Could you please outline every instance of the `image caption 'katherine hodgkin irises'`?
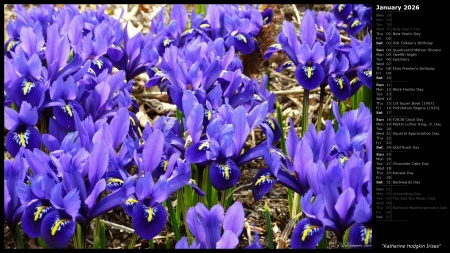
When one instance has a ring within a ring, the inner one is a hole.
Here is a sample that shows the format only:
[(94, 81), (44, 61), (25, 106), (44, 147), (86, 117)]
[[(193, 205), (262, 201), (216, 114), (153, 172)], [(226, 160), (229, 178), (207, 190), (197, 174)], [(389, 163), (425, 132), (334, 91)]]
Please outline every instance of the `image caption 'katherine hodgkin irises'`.
[[(202, 5), (132, 5), (132, 12), (125, 4), (112, 11), (109, 5), (41, 5), (29, 6), (17, 4), (4, 9), (13, 13), (6, 25), (4, 48), (4, 126), (5, 130), (4, 193), (5, 248), (118, 248), (112, 233), (131, 233), (119, 248), (151, 248), (206, 249), (241, 248), (252, 249), (277, 248), (307, 249), (326, 248), (339, 244), (346, 248), (370, 248), (372, 244), (372, 76), (371, 7), (359, 4), (293, 5), (296, 15), (282, 15), (280, 10), (289, 5)], [(274, 188), (286, 191), (284, 202), (290, 217), (283, 222), (283, 237), (273, 235), (279, 231), (270, 201)], [(297, 115), (282, 113), (281, 97), (292, 88), (299, 88), (302, 95), (289, 104), (300, 104)], [(175, 108), (156, 115), (145, 110), (151, 103), (147, 96), (156, 92), (163, 102)], [(251, 207), (266, 202), (264, 214), (256, 214)], [(274, 84), (280, 77), (294, 83), (284, 91), (286, 84)], [(135, 28), (137, 12), (144, 15), (139, 29)], [(251, 194), (242, 200), (240, 192), (246, 188)], [(312, 110), (313, 95), (317, 95), (317, 110)]]

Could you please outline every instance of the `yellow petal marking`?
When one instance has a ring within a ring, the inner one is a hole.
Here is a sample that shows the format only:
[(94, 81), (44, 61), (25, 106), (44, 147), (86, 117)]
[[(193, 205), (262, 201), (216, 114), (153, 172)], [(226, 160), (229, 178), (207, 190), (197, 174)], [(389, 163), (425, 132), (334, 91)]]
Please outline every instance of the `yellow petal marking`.
[(310, 230), (314, 229), (315, 228), (321, 228), (318, 226), (309, 226), (308, 228), (303, 231), (302, 240), (302, 241), (306, 241), (305, 240)]
[(70, 221), (67, 219), (60, 219), (54, 226), (51, 232), (51, 234), (53, 237), (56, 233), (58, 229), (61, 224), (62, 223), (66, 221)]
[(39, 215), (43, 209), (47, 208), (47, 206), (40, 206), (37, 211), (34, 218), (34, 221), (37, 221), (39, 217)]

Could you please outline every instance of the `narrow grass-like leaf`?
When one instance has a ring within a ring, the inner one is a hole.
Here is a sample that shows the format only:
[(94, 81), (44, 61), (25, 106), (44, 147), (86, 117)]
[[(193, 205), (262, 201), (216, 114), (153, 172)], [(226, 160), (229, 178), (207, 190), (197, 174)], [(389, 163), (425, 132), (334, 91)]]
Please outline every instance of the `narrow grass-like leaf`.
[(19, 225), (16, 225), (15, 229), (16, 230), (12, 232), (15, 232), (18, 245), (19, 249), (25, 249), (25, 248), (21, 232), (20, 227)]
[(272, 229), (270, 215), (269, 207), (268, 206), (266, 201), (265, 206), (265, 216), (266, 224), (267, 236), (269, 245), (269, 249), (274, 249), (275, 247), (274, 248), (273, 238)]
[(304, 89), (303, 100), (303, 107), (302, 112), (301, 127), (302, 125), (301, 132), (301, 136), (303, 137), (305, 132), (307, 131), (308, 125), (308, 121), (309, 103), (309, 95), (310, 91), (306, 89)]
[(183, 118), (183, 114), (178, 108), (176, 111), (176, 117), (179, 122), (180, 122), (181, 128), (181, 132), (182, 134), (186, 131), (184, 129)]
[(166, 200), (166, 205), (168, 209), (169, 213), (169, 215), (172, 225), (172, 229), (173, 229), (176, 241), (180, 240), (181, 237), (180, 234), (177, 220), (176, 215), (173, 208), (170, 198)]
[(138, 237), (136, 233), (133, 233), (132, 237), (128, 246), (128, 249), (134, 249), (136, 243), (137, 237)]
[(206, 15), (206, 5), (204, 4), (197, 4), (196, 7), (196, 13), (197, 15), (201, 14)]
[(82, 230), (81, 225), (77, 223), (76, 231), (76, 235), (77, 247), (79, 249), (81, 249), (83, 244), (82, 243)]
[(370, 90), (367, 86), (363, 85), (362, 87), (363, 91), (363, 97), (362, 101), (370, 110), (372, 113), (372, 90)]
[(105, 225), (103, 221), (100, 221), (100, 248), (102, 249), (106, 249), (106, 230)]
[(184, 191), (183, 189), (179, 189), (177, 192), (176, 209), (175, 211), (176, 213), (175, 217), (179, 228), (181, 224), (181, 214), (184, 204), (185, 206), (184, 202), (185, 202), (183, 197), (184, 193)]
[(45, 249), (49, 249), (48, 245), (46, 244), (42, 237), (39, 237), (37, 240), (37, 242), (39, 246), (44, 248)]
[(100, 249), (100, 238), (97, 236), (94, 237), (93, 249)]
[(166, 234), (166, 249), (170, 249), (170, 242), (168, 234)]
[(149, 242), (149, 249), (154, 249), (154, 246), (153, 239), (150, 239)]
[(293, 204), (293, 194), (292, 190), (288, 189), (287, 192), (288, 190), (288, 196), (289, 212), (289, 217), (293, 218), (291, 217), (293, 217), (292, 212), (293, 208), (292, 210)]
[(282, 117), (281, 107), (279, 103), (279, 102), (276, 103), (277, 119), (279, 126), (280, 124), (281, 132), (281, 136), (280, 140), (281, 148), (284, 154), (286, 154), (286, 150), (285, 135), (285, 131), (283, 122)]
[(351, 228), (351, 227), (347, 229), (344, 234), (343, 241), (343, 248), (348, 249), (350, 249), (349, 240), (349, 232)]

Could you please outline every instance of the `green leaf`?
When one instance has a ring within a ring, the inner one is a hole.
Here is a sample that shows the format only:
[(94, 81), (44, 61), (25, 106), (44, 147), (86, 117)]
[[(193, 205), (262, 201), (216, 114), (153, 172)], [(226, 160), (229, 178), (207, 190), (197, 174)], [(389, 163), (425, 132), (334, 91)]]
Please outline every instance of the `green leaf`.
[(282, 150), (285, 155), (286, 153), (285, 134), (284, 123), (283, 125), (282, 116), (281, 107), (279, 103), (279, 102), (276, 103), (277, 119), (279, 126), (280, 124), (281, 132), (281, 136), (280, 141)]
[(197, 15), (202, 14), (206, 15), (206, 5), (204, 4), (197, 4), (196, 7), (196, 11)]
[(19, 245), (18, 244), (20, 250), (21, 249), (25, 249), (25, 248), (21, 232), (20, 227), (19, 225), (16, 225), (15, 230), (17, 241)]
[(176, 111), (176, 117), (179, 122), (180, 122), (181, 128), (181, 133), (184, 133), (185, 131), (184, 127), (183, 120), (182, 120), (184, 116), (182, 112), (178, 109)]
[(170, 242), (168, 234), (166, 234), (166, 249), (170, 249)]
[[(172, 225), (172, 229), (173, 229), (176, 241), (179, 241), (181, 238), (178, 225), (177, 218), (174, 211), (170, 198), (166, 200), (166, 205), (168, 209), (169, 213), (169, 215)], [(178, 207), (176, 208), (182, 208), (180, 207), (182, 206)]]
[(128, 246), (128, 249), (134, 249), (136, 242), (137, 238), (137, 234), (135, 233), (133, 233), (133, 235)]
[(349, 233), (350, 229), (353, 225), (345, 231), (343, 239), (343, 247), (346, 249), (350, 249), (350, 246), (348, 240), (349, 242)]
[(293, 204), (293, 194), (291, 189), (286, 190), (288, 191), (288, 196), (289, 212), (289, 217), (292, 217), (292, 212), (293, 208), (292, 210)]
[(38, 246), (43, 247), (45, 249), (49, 249), (48, 245), (46, 244), (42, 237), (39, 237), (37, 240)]
[(269, 245), (269, 249), (274, 249), (273, 237), (271, 225), (270, 214), (269, 208), (266, 201), (265, 206), (265, 216), (266, 224), (267, 236)]
[(103, 221), (100, 221), (100, 248), (102, 249), (106, 249), (106, 230), (105, 225)]
[(81, 249), (83, 244), (81, 240), (82, 236), (81, 237), (82, 230), (81, 225), (77, 223), (76, 232), (76, 234), (77, 246), (78, 244), (77, 248), (80, 249)]
[(154, 249), (154, 246), (153, 239), (150, 239), (149, 242), (149, 249)]
[(309, 95), (310, 91), (306, 89), (304, 89), (303, 100), (303, 105), (301, 123), (301, 127), (302, 125), (301, 132), (301, 136), (303, 137), (307, 130), (308, 126), (308, 120), (309, 102)]
[(100, 249), (100, 239), (97, 235), (94, 239), (94, 241), (93, 248), (96, 249)]

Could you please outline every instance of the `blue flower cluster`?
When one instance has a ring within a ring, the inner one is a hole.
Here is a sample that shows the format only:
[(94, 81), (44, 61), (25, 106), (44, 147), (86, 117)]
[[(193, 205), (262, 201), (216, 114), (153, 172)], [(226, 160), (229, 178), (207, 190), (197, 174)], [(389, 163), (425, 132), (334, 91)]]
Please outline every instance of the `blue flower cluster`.
[[(296, 66), (295, 75), (298, 82), (305, 89), (312, 90), (322, 85), (328, 84), (334, 96), (341, 100), (345, 100), (352, 96), (363, 84), (372, 90), (372, 44), (369, 32), (361, 42), (354, 37), (365, 28), (371, 28), (372, 9), (361, 4), (338, 4), (334, 6), (333, 13), (320, 11), (316, 15), (314, 11), (307, 10), (302, 19), (300, 27), (299, 42), (293, 23), (284, 20), (280, 33), (277, 38), (278, 43), (271, 46), (264, 54), (264, 60), (269, 59), (271, 55), (278, 51), (283, 51), (289, 57), (290, 61), (281, 64), (277, 70), (278, 72), (290, 67)], [(345, 30), (350, 36), (350, 45), (342, 42), (339, 29)]]
[[(240, 167), (262, 156), (269, 167), (259, 170), (253, 181), (253, 193), (256, 200), (261, 199), (277, 181), (303, 196), (301, 205), (307, 217), (296, 226), (292, 239), (292, 248), (314, 248), (327, 228), (340, 235), (351, 226), (350, 243), (371, 245), (371, 114), (364, 105), (339, 117), (336, 103), (332, 105), (340, 129), (335, 133), (329, 120), (324, 131), (316, 133), (313, 126), (300, 140), (291, 126), (287, 142), (288, 156), (275, 147), (282, 134), (280, 124), (270, 116), (274, 111), (275, 95), (267, 90), (269, 76), (263, 75), (261, 82), (245, 75), (240, 55), (260, 51), (256, 37), (264, 26), (273, 20), (271, 9), (260, 10), (250, 5), (208, 5), (206, 15), (187, 12), (184, 5), (173, 5), (170, 22), (166, 22), (163, 9), (152, 22), (149, 33), (129, 36), (127, 26), (122, 29), (120, 21), (107, 15), (103, 6), (81, 12), (76, 5), (43, 5), (27, 10), (21, 5), (13, 5), (17, 19), (8, 22), (8, 39), (5, 43), (5, 103), (6, 148), (13, 158), (4, 160), (4, 210), (5, 224), (14, 229), (20, 221), (24, 233), (33, 238), (41, 237), (51, 248), (64, 248), (71, 241), (78, 223), (84, 233), (94, 219), (121, 206), (131, 218), (134, 230), (142, 239), (152, 239), (164, 229), (168, 214), (163, 204), (171, 194), (188, 185), (200, 196), (206, 195), (191, 177), (191, 165), (208, 170), (209, 181), (216, 190), (222, 191), (234, 187), (240, 179)], [(281, 48), (297, 67), (296, 76), (302, 86), (312, 90), (327, 79), (331, 89), (339, 99), (350, 97), (363, 83), (371, 87), (371, 43), (368, 35), (361, 42), (351, 37), (351, 45), (341, 43), (338, 29), (346, 27), (348, 34), (355, 34), (353, 26), (369, 25), (369, 9), (359, 5), (337, 5), (333, 19), (330, 13), (319, 13), (317, 17), (309, 10), (305, 13), (300, 31), (301, 44), (297, 39), (292, 23), (285, 22), (276, 44), (265, 55), (266, 59)], [(234, 248), (242, 231), (245, 215), (241, 204), (237, 201), (224, 213), (223, 207), (218, 204), (208, 210), (201, 202), (188, 210), (185, 223), (196, 239), (190, 246), (185, 237), (177, 243), (177, 248)], [(178, 120), (169, 114), (142, 128), (137, 118), (138, 102), (131, 94), (134, 78), (144, 72), (150, 77), (145, 87), (159, 86), (161, 90), (167, 90), (171, 102), (175, 104), (181, 116)], [(247, 150), (245, 144), (250, 132), (259, 127), (265, 135), (265, 141)], [(249, 248), (263, 248), (257, 242)]]
[[(5, 160), (5, 223), (12, 228), (20, 221), (24, 232), (32, 238), (42, 237), (49, 247), (62, 248), (69, 243), (77, 223), (85, 227), (95, 218), (120, 206), (133, 218), (133, 225), (138, 235), (145, 239), (151, 239), (162, 231), (167, 220), (167, 213), (162, 204), (170, 194), (189, 184), (201, 195), (205, 195), (191, 179), (190, 163), (210, 164), (212, 185), (220, 190), (230, 188), (237, 183), (240, 173), (238, 160), (249, 132), (262, 123), (273, 109), (274, 95), (266, 91), (267, 81), (263, 84), (242, 74), (242, 63), (236, 52), (250, 53), (259, 48), (254, 38), (263, 26), (261, 11), (249, 6), (240, 11), (237, 5), (209, 6), (206, 18), (191, 12), (191, 28), (186, 29), (188, 14), (183, 5), (173, 5), (170, 24), (166, 24), (162, 10), (152, 23), (150, 32), (144, 36), (140, 33), (130, 38), (126, 27), (123, 31), (119, 20), (109, 17), (105, 12), (106, 6), (99, 7), (96, 11), (89, 9), (81, 13), (76, 5), (66, 5), (60, 8), (48, 4), (27, 10), (21, 5), (14, 5), (16, 19), (8, 22), (9, 40), (5, 42), (5, 127), (9, 130), (6, 137), (6, 148), (15, 160)], [(148, 72), (150, 79), (148, 86), (158, 85), (169, 90), (171, 99), (184, 115), (183, 124), (189, 132), (192, 142), (186, 151), (181, 124), (173, 117), (161, 117), (141, 130), (136, 115), (138, 108), (136, 99), (130, 95), (134, 76)], [(133, 167), (139, 171), (136, 175), (129, 174)], [(41, 146), (48, 152), (41, 151)]]

